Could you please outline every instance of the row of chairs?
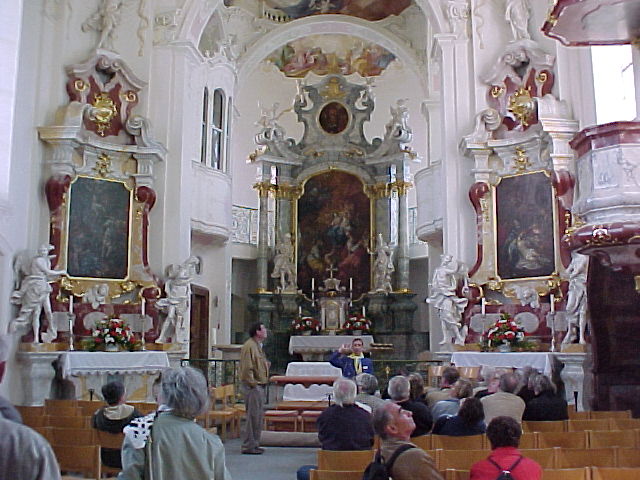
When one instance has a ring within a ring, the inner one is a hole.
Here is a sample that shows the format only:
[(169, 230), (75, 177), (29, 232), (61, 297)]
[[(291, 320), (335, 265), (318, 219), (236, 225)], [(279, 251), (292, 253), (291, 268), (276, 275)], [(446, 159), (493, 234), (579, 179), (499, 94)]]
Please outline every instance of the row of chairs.
[[(574, 432), (533, 432), (523, 433), (520, 440), (520, 448), (548, 448), (553, 447), (576, 448), (596, 448), (614, 446), (629, 448), (640, 448), (640, 430), (590, 430)], [(415, 444), (425, 450), (439, 449), (450, 450), (483, 449), (487, 450), (492, 447), (486, 435), (463, 436), (424, 435), (411, 439)]]
[(276, 409), (265, 411), (264, 418), (264, 429), (274, 431), (314, 432), (317, 431), (316, 422), (322, 411), (318, 410), (304, 410), (301, 412), (297, 410), (284, 410)]
[(244, 404), (238, 403), (234, 384), (227, 385), (209, 388), (211, 406), (207, 412), (196, 419), (206, 428), (210, 428), (215, 427), (222, 440), (225, 440), (229, 436), (234, 437), (239, 437), (240, 433), (240, 423), (242, 418), (246, 413)]
[(620, 418), (613, 417), (609, 418), (589, 419), (573, 419), (557, 421), (522, 421), (523, 432), (570, 432), (590, 430), (615, 430), (640, 429), (640, 419), (636, 419), (628, 417)]
[[(628, 468), (635, 468), (640, 469), (640, 449), (611, 447), (592, 449), (568, 448), (553, 447), (555, 448), (521, 449), (522, 454), (537, 461), (543, 469), (579, 469), (587, 467)], [(334, 451), (318, 450), (317, 455), (318, 469), (326, 471), (358, 471), (362, 473), (367, 464), (372, 461), (375, 450), (357, 451)], [(449, 450), (437, 449), (426, 451), (434, 460), (437, 469), (443, 472), (449, 469), (460, 470), (469, 470), (472, 465), (488, 456), (489, 451), (485, 449), (457, 450)]]

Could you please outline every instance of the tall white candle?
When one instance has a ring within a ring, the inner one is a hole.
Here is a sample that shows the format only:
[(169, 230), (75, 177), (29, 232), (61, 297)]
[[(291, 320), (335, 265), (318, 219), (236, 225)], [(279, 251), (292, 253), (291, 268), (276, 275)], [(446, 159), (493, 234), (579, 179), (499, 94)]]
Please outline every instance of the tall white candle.
[(144, 317), (146, 313), (146, 301), (144, 297), (142, 297), (141, 300), (141, 316)]
[(353, 279), (351, 276), (349, 279), (349, 289), (350, 291), (353, 290)]
[(366, 309), (364, 305), (362, 307), (362, 316), (365, 317), (366, 317)]
[(302, 307), (300, 306), (298, 306), (298, 315), (301, 316), (302, 314)]
[(73, 314), (74, 310), (73, 309), (74, 297), (72, 293), (69, 297), (69, 314)]
[(311, 288), (312, 294), (315, 289), (315, 280), (312, 276), (311, 283)]
[(481, 314), (484, 316), (486, 313), (486, 299), (483, 297), (481, 300)]
[(555, 299), (553, 294), (550, 294), (550, 312), (553, 313), (555, 312)]

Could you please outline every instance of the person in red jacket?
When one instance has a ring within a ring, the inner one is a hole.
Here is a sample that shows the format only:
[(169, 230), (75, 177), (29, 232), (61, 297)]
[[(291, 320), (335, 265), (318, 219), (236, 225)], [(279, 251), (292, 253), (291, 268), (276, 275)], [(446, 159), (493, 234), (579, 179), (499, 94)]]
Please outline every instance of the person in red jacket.
[(505, 416), (497, 416), (488, 425), (486, 434), (491, 443), (492, 451), (488, 458), (476, 463), (470, 469), (470, 480), (495, 480), (503, 472), (509, 471), (514, 480), (540, 480), (542, 476), (542, 468), (537, 462), (522, 455), (518, 449), (520, 439), (522, 432), (520, 425), (515, 419)]

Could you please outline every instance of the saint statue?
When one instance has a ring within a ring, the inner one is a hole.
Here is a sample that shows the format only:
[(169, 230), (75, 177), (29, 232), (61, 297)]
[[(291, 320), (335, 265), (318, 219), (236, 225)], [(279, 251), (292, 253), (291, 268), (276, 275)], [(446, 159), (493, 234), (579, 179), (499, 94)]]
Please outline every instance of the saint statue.
[(383, 292), (388, 293), (392, 292), (391, 276), (395, 269), (392, 258), (393, 252), (392, 248), (383, 239), (382, 234), (378, 234), (377, 240), (377, 244), (375, 252), (374, 275), (374, 279), (373, 292)]
[(463, 296), (468, 290), (468, 270), (464, 264), (453, 259), (452, 255), (444, 254), (441, 258), (441, 265), (435, 269), (431, 285), (431, 294), (426, 301), (436, 309), (441, 323), (443, 338), (439, 345), (450, 344), (452, 337), (456, 345), (463, 345), (468, 331), (468, 326), (462, 327), (460, 320), (462, 314), (469, 301), (465, 298), (459, 298), (456, 293), (459, 279), (463, 279), (464, 285), (462, 290)]
[(11, 303), (20, 305), (19, 315), (11, 322), (11, 331), (24, 330), (30, 323), (34, 336), (33, 344), (41, 343), (40, 336), (40, 316), (43, 308), (49, 324), (49, 330), (42, 334), (42, 340), (46, 343), (50, 343), (57, 337), (57, 329), (54, 325), (50, 297), (52, 290), (49, 282), (66, 273), (64, 270), (51, 270), (51, 258), (56, 257), (48, 254), (54, 247), (48, 244), (44, 244), (39, 247), (36, 255), (30, 259), (18, 256), (14, 263), (14, 272), (16, 276), (16, 288), (11, 297)]
[(514, 41), (526, 39), (530, 39), (530, 35), (528, 29), (528, 23), (530, 15), (530, 8), (528, 0), (506, 0), (505, 5), (505, 19), (510, 25)]
[(564, 344), (573, 342), (576, 338), (576, 334), (573, 327), (579, 328), (579, 344), (586, 344), (585, 334), (587, 319), (587, 289), (586, 285), (588, 272), (589, 257), (580, 253), (574, 252), (572, 255), (572, 260), (566, 272), (569, 282), (568, 296), (566, 307), (566, 317), (568, 326), (567, 333), (562, 342)]
[(156, 305), (167, 312), (167, 316), (162, 326), (160, 334), (154, 343), (166, 343), (167, 339), (171, 336), (174, 343), (184, 343), (188, 340), (187, 329), (184, 318), (190, 307), (191, 285), (191, 281), (201, 261), (196, 257), (192, 256), (183, 263), (179, 265), (171, 265), (168, 270), (168, 277), (164, 286), (166, 297), (157, 301)]
[(280, 282), (280, 292), (295, 292), (297, 280), (294, 265), (294, 250), (291, 238), (291, 234), (286, 233), (280, 242), (276, 245), (276, 253), (274, 257), (274, 267), (270, 277), (274, 278), (278, 278)]
[(81, 27), (84, 32), (91, 30), (95, 30), (101, 33), (96, 49), (106, 49), (111, 51), (115, 51), (113, 42), (114, 38), (114, 31), (120, 20), (120, 10), (124, 0), (102, 0), (102, 1), (96, 12), (83, 23)]

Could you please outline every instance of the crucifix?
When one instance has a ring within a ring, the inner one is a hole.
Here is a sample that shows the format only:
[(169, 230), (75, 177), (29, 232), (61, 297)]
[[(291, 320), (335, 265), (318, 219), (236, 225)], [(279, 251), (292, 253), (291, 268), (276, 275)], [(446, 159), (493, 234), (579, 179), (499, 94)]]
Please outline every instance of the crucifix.
[(328, 268), (325, 270), (329, 272), (331, 280), (332, 278), (333, 280), (334, 276), (333, 273), (338, 271), (338, 268), (334, 267), (333, 263), (330, 263)]

